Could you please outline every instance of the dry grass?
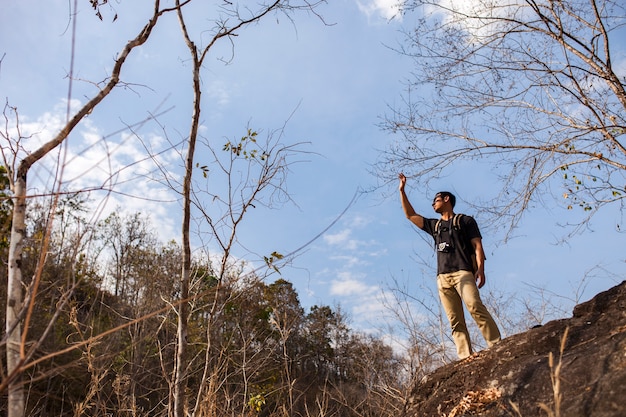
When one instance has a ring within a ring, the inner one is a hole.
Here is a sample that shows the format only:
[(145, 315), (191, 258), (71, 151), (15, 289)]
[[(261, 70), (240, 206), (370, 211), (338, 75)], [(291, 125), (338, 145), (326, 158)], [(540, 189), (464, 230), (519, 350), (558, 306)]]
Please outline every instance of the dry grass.
[[(551, 407), (547, 404), (542, 402), (538, 404), (541, 409), (546, 412), (548, 417), (561, 417), (561, 409), (560, 411), (562, 400), (561, 386), (560, 382), (561, 378), (562, 361), (569, 329), (567, 326), (561, 339), (558, 362), (554, 364), (554, 356), (551, 351), (549, 354), (549, 362), (551, 382), (553, 393), (553, 407)], [(510, 402), (513, 409), (516, 413), (518, 417), (522, 417), (522, 413), (516, 403)]]
[(554, 355), (550, 351), (549, 358), (550, 374), (553, 391), (553, 400), (554, 404), (552, 409), (544, 403), (539, 403), (540, 408), (546, 412), (549, 417), (561, 417), (560, 406), (561, 408), (562, 397), (560, 380), (561, 380), (560, 376), (562, 367), (562, 360), (569, 328), (566, 328), (561, 340), (558, 363), (554, 364)]

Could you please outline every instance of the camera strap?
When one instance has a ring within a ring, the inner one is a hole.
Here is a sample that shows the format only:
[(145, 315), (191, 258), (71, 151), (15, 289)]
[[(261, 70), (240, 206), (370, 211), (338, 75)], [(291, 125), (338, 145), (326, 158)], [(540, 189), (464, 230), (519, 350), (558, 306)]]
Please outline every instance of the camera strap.
[[(452, 232), (453, 230), (460, 231), (461, 229), (461, 225), (460, 221), (463, 214), (459, 213), (458, 213), (453, 216), (450, 231), (450, 236), (452, 236)], [(441, 227), (442, 218), (438, 219), (435, 225), (435, 229), (434, 230), (438, 238), (440, 238), (441, 234)]]
[[(453, 239), (452, 237), (453, 231), (461, 232), (460, 238), (459, 240), (462, 245), (461, 249), (464, 253), (466, 245), (471, 245), (467, 237), (461, 227), (461, 219), (464, 214), (458, 213), (453, 216), (449, 233), (450, 238), (451, 242)], [(436, 248), (441, 242), (441, 225), (443, 219), (439, 218), (435, 225), (435, 235), (436, 233), (435, 244)], [(470, 254), (472, 265), (474, 272), (477, 270), (477, 265), (475, 253), (472, 250)]]

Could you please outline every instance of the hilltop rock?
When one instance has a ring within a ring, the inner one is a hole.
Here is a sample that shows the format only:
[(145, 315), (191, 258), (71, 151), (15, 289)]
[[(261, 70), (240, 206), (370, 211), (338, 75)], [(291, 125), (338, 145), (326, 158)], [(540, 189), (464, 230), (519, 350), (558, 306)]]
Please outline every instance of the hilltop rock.
[[(619, 285), (599, 294), (589, 301), (576, 306), (571, 318), (552, 321), (540, 327), (506, 338), (491, 348), (478, 353), (465, 360), (450, 364), (438, 369), (418, 383), (413, 389), (404, 411), (404, 417), (454, 417), (469, 416), (500, 417), (509, 416), (526, 417), (554, 415), (564, 417), (626, 417), (626, 280)], [(556, 398), (560, 398), (560, 413), (556, 410), (559, 402)]]

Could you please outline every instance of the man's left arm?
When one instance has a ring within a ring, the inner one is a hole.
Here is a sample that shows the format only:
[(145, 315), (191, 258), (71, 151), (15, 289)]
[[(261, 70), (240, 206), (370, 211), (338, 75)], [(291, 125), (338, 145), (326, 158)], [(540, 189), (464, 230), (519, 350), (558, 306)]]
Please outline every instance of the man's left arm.
[(477, 270), (475, 274), (475, 278), (477, 283), (478, 288), (483, 287), (486, 281), (484, 266), (485, 259), (486, 259), (482, 243), (482, 239), (480, 237), (476, 237), (470, 240), (475, 252), (477, 266)]

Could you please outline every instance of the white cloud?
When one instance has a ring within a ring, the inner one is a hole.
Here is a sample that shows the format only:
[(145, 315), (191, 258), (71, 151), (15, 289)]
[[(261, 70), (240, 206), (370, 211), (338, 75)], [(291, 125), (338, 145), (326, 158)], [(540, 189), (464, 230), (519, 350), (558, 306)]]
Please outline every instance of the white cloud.
[(324, 241), (329, 244), (332, 245), (341, 245), (348, 241), (348, 240), (350, 236), (351, 232), (349, 229), (344, 229), (339, 232), (335, 234), (330, 234), (324, 235)]
[(402, 16), (401, 13), (404, 1), (400, 0), (367, 0), (365, 1), (357, 1), (357, 4), (360, 11), (367, 15), (368, 18), (377, 17), (381, 17), (387, 20), (396, 19), (401, 20)]
[(338, 261), (343, 261), (345, 266), (348, 267), (353, 267), (359, 265), (363, 263), (361, 259), (355, 256), (343, 255), (339, 255), (337, 256), (331, 256), (330, 259)]
[(209, 97), (215, 101), (219, 107), (228, 105), (232, 100), (233, 92), (237, 93), (239, 90), (239, 86), (235, 84), (236, 85), (227, 85), (224, 81), (215, 80), (217, 81), (212, 81), (207, 89), (207, 93)]
[[(179, 156), (176, 150), (166, 148), (170, 145), (159, 135), (147, 133), (140, 138), (128, 132), (106, 138), (88, 117), (73, 131), (69, 138), (34, 165), (29, 173), (29, 192), (38, 194), (55, 191), (61, 181), (61, 191), (109, 190), (114, 188), (115, 194), (91, 192), (89, 196), (93, 219), (107, 215), (119, 206), (127, 213), (140, 212), (148, 214), (154, 222), (159, 224), (159, 233), (165, 241), (177, 237), (177, 217), (171, 215), (172, 203), (178, 198), (169, 188), (164, 186), (157, 165), (163, 166), (173, 176), (171, 167), (177, 163)], [(55, 106), (54, 111), (45, 113), (35, 119), (24, 116), (26, 122), (21, 124), (21, 134), (29, 139), (22, 140), (18, 160), (52, 139), (65, 124), (66, 100)], [(75, 109), (82, 104), (74, 99), (70, 106)], [(146, 147), (155, 155), (147, 157)]]
[[(440, 16), (448, 24), (457, 25), (467, 32), (471, 36), (478, 38), (489, 36), (502, 30), (501, 24), (507, 24), (506, 17), (515, 15), (518, 20), (524, 14), (533, 14), (532, 9), (522, 1), (518, 0), (496, 0), (492, 2), (486, 2), (478, 0), (466, 0), (462, 1), (448, 0), (440, 0), (425, 8), (426, 12), (435, 16)], [(502, 21), (498, 22), (498, 18), (505, 18)], [(491, 24), (485, 24), (485, 21), (491, 21)], [(486, 16), (486, 19), (479, 18), (479, 16)]]
[(338, 296), (365, 296), (379, 291), (379, 287), (375, 285), (374, 286), (365, 284), (364, 282), (360, 280), (353, 274), (349, 272), (340, 272), (338, 275), (338, 279), (331, 282), (330, 294)]
[(371, 218), (359, 214), (355, 214), (350, 220), (350, 223), (352, 227), (357, 228), (363, 228), (370, 224), (372, 222)]
[[(324, 235), (324, 241), (328, 244), (332, 246), (339, 246), (341, 250), (352, 251), (356, 251), (360, 248), (364, 246), (368, 245), (367, 242), (360, 240), (351, 238), (352, 234), (352, 230), (347, 228), (334, 234), (330, 234)], [(369, 244), (373, 244), (371, 241)]]
[[(356, 317), (363, 319), (371, 319), (371, 317), (376, 317), (380, 318), (387, 313), (387, 307), (378, 296), (370, 296), (363, 300), (363, 302), (359, 303), (352, 308), (352, 311)], [(379, 287), (376, 287), (377, 292)]]

